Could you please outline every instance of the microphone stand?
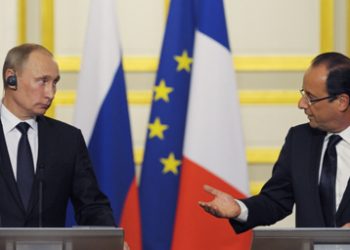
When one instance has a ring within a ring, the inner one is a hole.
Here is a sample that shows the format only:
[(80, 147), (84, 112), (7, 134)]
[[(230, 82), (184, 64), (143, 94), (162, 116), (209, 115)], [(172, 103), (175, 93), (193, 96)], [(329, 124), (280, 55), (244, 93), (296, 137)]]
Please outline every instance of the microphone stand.
[(39, 227), (43, 227), (42, 219), (43, 205), (43, 188), (44, 180), (43, 182), (44, 170), (44, 166), (45, 165), (41, 164), (39, 166), (38, 172), (39, 188), (38, 193), (39, 191), (38, 211), (38, 225)]

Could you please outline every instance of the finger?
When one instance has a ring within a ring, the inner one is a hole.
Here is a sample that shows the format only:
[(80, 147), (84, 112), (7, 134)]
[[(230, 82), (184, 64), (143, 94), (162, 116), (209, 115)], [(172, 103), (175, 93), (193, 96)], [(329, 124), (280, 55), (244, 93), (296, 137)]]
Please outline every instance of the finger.
[(124, 243), (123, 250), (130, 250), (130, 248), (126, 241), (124, 241)]
[(346, 223), (346, 224), (341, 227), (343, 228), (350, 228), (350, 223)]
[(205, 211), (217, 217), (221, 214), (220, 213), (217, 208), (213, 206), (210, 204), (202, 202), (200, 205)]
[(205, 191), (215, 196), (216, 196), (222, 192), (217, 189), (215, 189), (215, 188), (208, 185), (204, 185), (204, 187), (203, 187)]
[(207, 204), (205, 202), (201, 201), (198, 202), (199, 206), (203, 207)]

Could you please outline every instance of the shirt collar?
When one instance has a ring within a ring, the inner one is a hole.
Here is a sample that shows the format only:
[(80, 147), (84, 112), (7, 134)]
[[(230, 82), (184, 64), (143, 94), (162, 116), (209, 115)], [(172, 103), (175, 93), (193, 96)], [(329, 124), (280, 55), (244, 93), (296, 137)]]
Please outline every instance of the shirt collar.
[(33, 129), (36, 134), (38, 129), (38, 128), (36, 119), (34, 118), (29, 119), (22, 121), (24, 120), (21, 120), (8, 110), (4, 104), (1, 104), (0, 109), (0, 115), (3, 127), (4, 132), (5, 134), (15, 129), (16, 125), (21, 122), (25, 122), (29, 124), (31, 129)]
[[(344, 130), (339, 133), (336, 133), (337, 134), (342, 137), (342, 138), (346, 143), (350, 144), (350, 126), (348, 127)], [(326, 140), (328, 140), (330, 136), (334, 134), (334, 133), (328, 133), (326, 137)]]

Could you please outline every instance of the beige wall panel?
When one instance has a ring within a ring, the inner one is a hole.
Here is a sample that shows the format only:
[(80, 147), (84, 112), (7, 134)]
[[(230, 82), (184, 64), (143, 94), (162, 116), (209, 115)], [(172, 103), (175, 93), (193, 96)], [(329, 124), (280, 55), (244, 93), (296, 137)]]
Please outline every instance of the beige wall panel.
[(148, 122), (150, 111), (150, 107), (148, 106), (138, 105), (134, 105), (129, 107), (131, 126), (133, 139), (133, 143), (134, 147), (144, 147), (146, 138), (146, 135)]
[[(150, 1), (134, 0), (117, 0), (116, 8), (117, 20), (119, 24), (119, 28), (124, 55), (158, 55), (165, 23), (164, 8), (164, 0), (154, 0)], [(61, 0), (55, 2), (55, 50), (58, 55), (76, 55), (81, 56), (84, 44), (86, 25), (87, 25), (89, 6), (89, 1), (83, 0)]]
[(304, 123), (307, 121), (303, 111), (298, 109), (296, 105), (251, 105), (243, 105), (241, 108), (242, 121), (246, 146), (274, 146), (281, 147), (289, 128), (298, 124)]
[(335, 20), (335, 49), (340, 52), (345, 53), (347, 52), (347, 29), (350, 28), (350, 27), (347, 27), (347, 15), (349, 15), (349, 13), (347, 13), (347, 4), (350, 4), (349, 0), (338, 0), (336, 1), (335, 2), (335, 12), (338, 13), (334, 16)]
[(303, 76), (304, 72), (273, 72), (269, 71), (263, 72), (256, 72), (253, 71), (249, 72), (237, 72), (236, 77), (238, 89), (243, 90), (289, 90), (298, 91), (302, 86)]
[(27, 19), (26, 27), (27, 31), (26, 34), (27, 38), (27, 42), (37, 43), (41, 43), (41, 28), (40, 17), (41, 19), (40, 12), (40, 0), (27, 0), (27, 5), (26, 3), (27, 11), (27, 16), (26, 21)]
[(55, 17), (54, 21), (55, 25), (55, 53), (59, 55), (77, 55), (81, 56), (83, 47), (87, 22), (88, 13), (89, 1), (83, 0), (60, 0), (58, 1), (54, 1), (55, 5)]
[(319, 5), (320, 0), (263, 0), (251, 0), (247, 1), (235, 0), (226, 0), (227, 23), (230, 35), (231, 47), (236, 55), (293, 54), (312, 54), (319, 51), (319, 14), (320, 10)]
[(158, 56), (160, 52), (160, 47), (162, 42), (165, 23), (165, 0), (153, 0), (149, 1), (139, 0), (118, 0), (118, 9), (119, 27), (122, 43), (124, 55), (132, 56), (147, 55)]
[[(17, 5), (17, 1), (0, 0), (1, 11), (0, 20), (0, 58), (1, 70), (2, 68), (3, 62), (7, 53), (8, 50), (15, 45), (16, 45), (17, 39), (17, 11), (16, 9)], [(0, 89), (0, 93), (2, 92)]]

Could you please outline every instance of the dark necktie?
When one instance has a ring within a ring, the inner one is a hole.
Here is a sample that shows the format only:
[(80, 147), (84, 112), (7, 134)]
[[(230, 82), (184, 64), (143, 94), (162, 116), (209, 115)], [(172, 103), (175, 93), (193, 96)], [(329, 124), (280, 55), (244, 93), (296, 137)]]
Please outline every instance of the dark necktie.
[(335, 227), (336, 225), (335, 219), (336, 209), (335, 187), (337, 168), (337, 157), (336, 146), (338, 142), (342, 139), (338, 134), (330, 136), (326, 151), (324, 156), (321, 175), (319, 186), (320, 198), (321, 203), (324, 217), (326, 225), (326, 227)]
[(28, 139), (27, 133), (29, 126), (29, 124), (25, 122), (20, 122), (16, 127), (22, 134), (18, 144), (17, 165), (17, 183), (24, 207), (27, 209), (28, 205), (34, 178), (34, 169), (32, 153)]

